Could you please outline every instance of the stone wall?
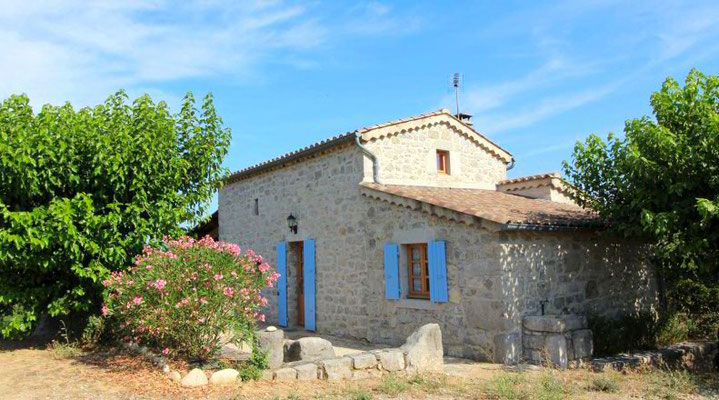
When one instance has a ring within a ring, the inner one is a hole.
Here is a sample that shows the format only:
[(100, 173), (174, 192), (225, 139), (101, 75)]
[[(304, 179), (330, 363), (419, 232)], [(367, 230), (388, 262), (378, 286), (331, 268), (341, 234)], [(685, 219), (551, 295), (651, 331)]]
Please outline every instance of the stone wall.
[[(432, 186), (495, 189), (495, 185), (506, 177), (506, 166), (504, 162), (467, 137), (457, 132), (445, 122), (423, 127), (415, 131), (398, 133), (394, 135), (372, 140), (365, 146), (376, 155), (379, 161), (379, 179), (381, 183)], [(450, 174), (437, 174), (436, 153), (437, 149), (449, 151)], [(371, 163), (367, 160), (369, 167), (366, 171), (365, 179), (371, 179)]]
[[(377, 200), (368, 199), (373, 223), (368, 225), (366, 233), (368, 282), (383, 282), (382, 244), (389, 241), (400, 244), (423, 243), (441, 238), (446, 241), (449, 302), (440, 304), (406, 298), (407, 289), (406, 274), (401, 267), (401, 300), (384, 299), (384, 285), (368, 286), (368, 303), (377, 303), (377, 307), (369, 307), (368, 340), (377, 342), (397, 344), (419, 325), (435, 321), (442, 327), (445, 350), (449, 355), (501, 362), (516, 362), (522, 355), (522, 318), (527, 315), (540, 315), (542, 302), (546, 302), (544, 311), (549, 314), (573, 313), (582, 314), (592, 313), (610, 317), (622, 311), (654, 309), (657, 301), (656, 285), (648, 262), (637, 244), (612, 242), (590, 233), (505, 232), (464, 224), (425, 214)], [(403, 251), (399, 262), (404, 266)]]
[[(333, 151), (278, 170), (254, 176), (225, 186), (219, 191), (219, 211), (220, 239), (237, 243), (243, 248), (249, 248), (262, 255), (272, 266), (276, 265), (276, 246), (279, 241), (287, 241), (290, 249), (291, 243), (311, 238), (316, 240), (316, 319), (318, 331), (365, 338), (367, 327), (367, 312), (364, 291), (366, 286), (365, 275), (364, 248), (366, 237), (363, 229), (366, 210), (357, 185), (362, 179), (363, 156), (356, 146), (346, 146)], [(288, 306), (289, 322), (294, 324), (296, 320), (295, 274), (293, 258), (288, 254)], [(269, 301), (268, 322), (277, 323), (277, 295), (274, 289), (266, 293)], [(286, 219), (291, 213), (297, 218), (299, 229), (297, 235), (288, 231)], [(258, 199), (259, 215), (254, 215), (254, 199)]]
[(527, 316), (523, 318), (522, 344), (524, 360), (534, 364), (545, 364), (564, 369), (570, 366), (577, 366), (582, 362), (588, 360), (593, 355), (593, 339), (592, 332), (588, 328), (587, 321), (584, 316), (572, 315), (553, 316), (548, 314), (541, 316)]

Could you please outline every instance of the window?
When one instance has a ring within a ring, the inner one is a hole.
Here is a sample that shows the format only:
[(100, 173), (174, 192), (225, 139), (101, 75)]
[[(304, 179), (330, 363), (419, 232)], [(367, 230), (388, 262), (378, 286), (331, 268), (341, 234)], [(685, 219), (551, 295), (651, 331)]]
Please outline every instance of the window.
[(450, 174), (449, 156), (449, 152), (444, 150), (437, 150), (437, 169), (438, 173), (443, 174)]
[(407, 257), (409, 284), (408, 297), (414, 298), (429, 299), (430, 296), (427, 251), (427, 244), (407, 244)]
[(259, 205), (257, 197), (255, 200), (254, 198), (254, 215), (259, 215)]

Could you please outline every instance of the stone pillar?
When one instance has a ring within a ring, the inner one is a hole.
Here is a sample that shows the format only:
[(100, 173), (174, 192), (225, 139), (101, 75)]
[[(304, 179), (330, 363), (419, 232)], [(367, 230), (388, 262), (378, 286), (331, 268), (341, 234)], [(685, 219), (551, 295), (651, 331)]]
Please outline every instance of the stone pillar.
[(272, 326), (270, 326), (263, 330), (256, 331), (256, 335), (258, 342), (259, 348), (267, 352), (267, 357), (268, 367), (271, 369), (275, 369), (280, 367), (284, 360), (284, 332)]

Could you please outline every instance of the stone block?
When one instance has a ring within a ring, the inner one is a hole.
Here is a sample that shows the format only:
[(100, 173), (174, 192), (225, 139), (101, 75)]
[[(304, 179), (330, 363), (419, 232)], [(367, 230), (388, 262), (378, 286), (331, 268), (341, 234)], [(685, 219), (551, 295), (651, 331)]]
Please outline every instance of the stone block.
[(328, 380), (351, 379), (352, 375), (352, 359), (345, 357), (340, 358), (324, 360), (320, 362), (323, 372), (323, 376)]
[(298, 340), (291, 342), (288, 347), (285, 357), (285, 362), (300, 361), (315, 361), (325, 359), (334, 358), (335, 355), (332, 343), (325, 339), (317, 337), (303, 337)]
[(530, 349), (543, 349), (544, 347), (545, 339), (544, 335), (528, 334), (524, 334), (522, 337), (524, 347)]
[(259, 348), (267, 352), (267, 357), (268, 367), (271, 369), (279, 368), (282, 364), (284, 359), (284, 331), (275, 329), (276, 330), (261, 330), (256, 332)]
[(523, 319), (523, 327), (528, 330), (538, 332), (562, 333), (566, 330), (565, 322), (563, 318), (555, 316), (525, 316)]
[(544, 349), (549, 362), (557, 368), (566, 369), (568, 365), (568, 359), (566, 339), (563, 335), (558, 334), (556, 335), (548, 335), (546, 338), (545, 347)]
[(281, 369), (277, 369), (274, 373), (274, 379), (277, 380), (293, 380), (297, 379), (297, 371), (293, 368), (279, 368)]
[(519, 360), (522, 354), (522, 344), (519, 332), (496, 335), (494, 338), (494, 362), (510, 365), (516, 364)]
[(401, 350), (407, 354), (406, 361), (406, 368), (414, 372), (442, 372), (444, 364), (443, 359), (444, 354), (441, 331), (438, 324), (434, 323), (424, 325), (411, 334), (407, 339)]
[(297, 372), (297, 380), (314, 380), (318, 379), (318, 375), (317, 370), (318, 368), (316, 364), (312, 363), (308, 363), (299, 365), (293, 367)]
[(390, 372), (404, 370), (405, 368), (405, 360), (403, 352), (399, 350), (389, 350), (382, 352), (378, 353), (378, 356), (381, 367), (385, 370)]
[(265, 380), (273, 380), (274, 378), (274, 371), (269, 369), (266, 369), (262, 371), (260, 379)]
[(381, 377), (381, 371), (374, 369), (365, 369), (363, 370), (354, 370), (352, 373), (352, 380), (358, 380), (378, 378)]
[(361, 353), (357, 354), (352, 354), (347, 357), (352, 358), (353, 364), (353, 369), (362, 369), (375, 368), (377, 365), (377, 358), (374, 354), (370, 353)]
[(593, 354), (593, 335), (591, 330), (587, 329), (577, 330), (572, 333), (573, 352), (575, 360), (579, 360), (591, 357)]

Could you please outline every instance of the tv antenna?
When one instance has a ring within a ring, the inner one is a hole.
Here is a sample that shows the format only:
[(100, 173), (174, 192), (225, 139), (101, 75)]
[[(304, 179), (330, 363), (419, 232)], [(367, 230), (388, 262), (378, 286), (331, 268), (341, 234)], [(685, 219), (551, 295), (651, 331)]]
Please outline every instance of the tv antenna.
[(455, 93), (456, 110), (456, 114), (458, 118), (460, 113), (459, 110), (459, 105), (458, 94), (461, 83), (462, 85), (463, 77), (458, 73), (454, 73), (452, 80), (452, 85), (454, 89)]

